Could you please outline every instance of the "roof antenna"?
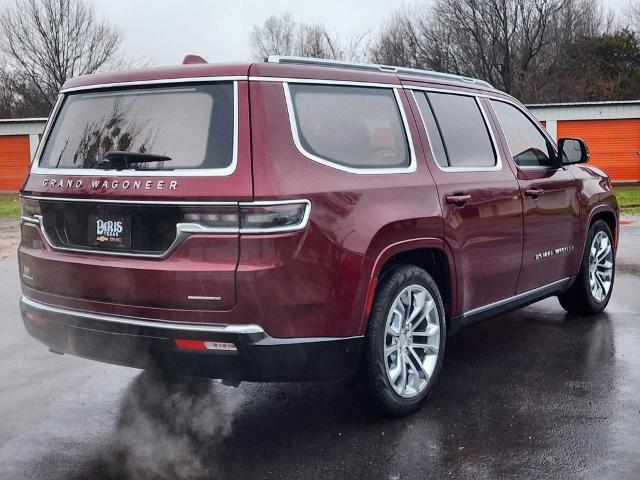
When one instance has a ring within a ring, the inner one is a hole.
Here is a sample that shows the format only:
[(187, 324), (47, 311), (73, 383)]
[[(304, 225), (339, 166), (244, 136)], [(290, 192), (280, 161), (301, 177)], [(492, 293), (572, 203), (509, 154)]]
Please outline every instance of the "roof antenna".
[(183, 59), (182, 63), (183, 65), (190, 64), (207, 64), (208, 62), (202, 57), (198, 55), (191, 54), (187, 54)]

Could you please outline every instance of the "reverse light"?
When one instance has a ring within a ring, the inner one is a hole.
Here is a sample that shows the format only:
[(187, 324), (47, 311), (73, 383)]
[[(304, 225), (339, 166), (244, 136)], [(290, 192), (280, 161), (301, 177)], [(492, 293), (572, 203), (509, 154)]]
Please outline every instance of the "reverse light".
[(237, 229), (239, 224), (238, 206), (214, 206), (203, 209), (185, 209), (183, 216), (183, 222), (188, 223), (194, 223), (206, 228)]
[(214, 351), (237, 352), (237, 348), (234, 344), (229, 342), (209, 341), (182, 339), (175, 339), (175, 343), (178, 348), (184, 350), (207, 351)]

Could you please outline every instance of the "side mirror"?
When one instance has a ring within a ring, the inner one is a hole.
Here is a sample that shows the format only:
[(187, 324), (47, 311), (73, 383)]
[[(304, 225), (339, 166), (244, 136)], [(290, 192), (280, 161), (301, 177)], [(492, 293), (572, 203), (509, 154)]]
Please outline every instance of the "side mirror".
[(587, 145), (583, 140), (576, 138), (561, 138), (558, 143), (558, 147), (560, 155), (561, 165), (567, 165), (581, 163), (585, 163), (589, 161), (590, 155)]

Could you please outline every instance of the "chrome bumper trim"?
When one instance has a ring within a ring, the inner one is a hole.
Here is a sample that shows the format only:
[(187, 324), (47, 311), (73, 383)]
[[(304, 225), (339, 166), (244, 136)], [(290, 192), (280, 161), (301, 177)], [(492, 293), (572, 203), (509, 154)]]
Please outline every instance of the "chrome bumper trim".
[(178, 323), (165, 322), (161, 320), (151, 320), (108, 315), (53, 306), (35, 301), (23, 295), (20, 302), (28, 306), (43, 311), (80, 318), (99, 321), (143, 327), (148, 327), (169, 330), (175, 330), (195, 332), (220, 333), (233, 334), (259, 334), (267, 336), (266, 332), (260, 326), (253, 324), (231, 325), (205, 325)]

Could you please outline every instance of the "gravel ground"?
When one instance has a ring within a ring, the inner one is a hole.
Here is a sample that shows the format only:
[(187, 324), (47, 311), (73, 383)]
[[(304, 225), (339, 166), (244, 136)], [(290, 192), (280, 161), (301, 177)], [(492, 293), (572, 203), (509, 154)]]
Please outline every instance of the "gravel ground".
[(0, 259), (14, 254), (18, 246), (20, 238), (19, 218), (0, 218)]

